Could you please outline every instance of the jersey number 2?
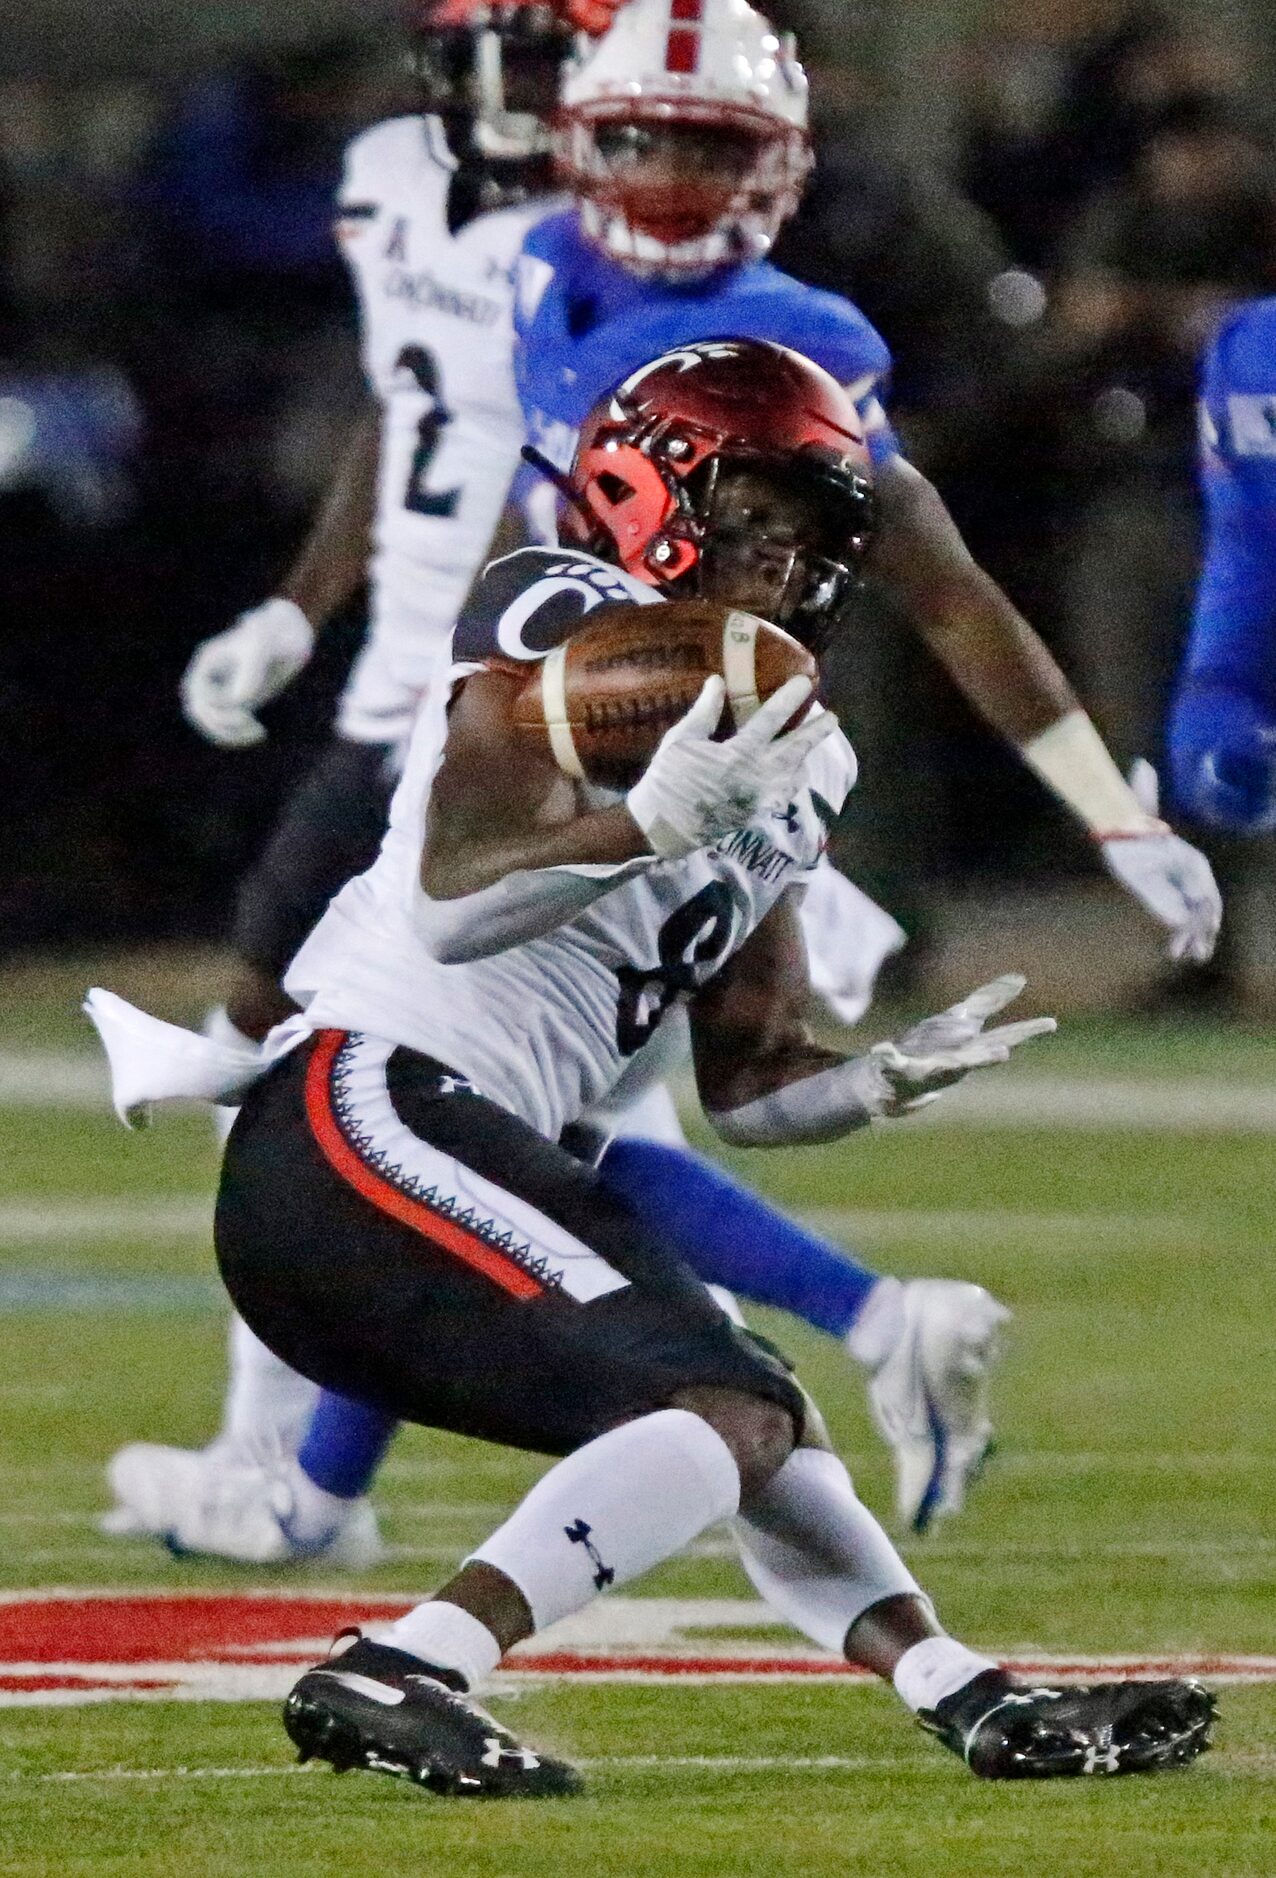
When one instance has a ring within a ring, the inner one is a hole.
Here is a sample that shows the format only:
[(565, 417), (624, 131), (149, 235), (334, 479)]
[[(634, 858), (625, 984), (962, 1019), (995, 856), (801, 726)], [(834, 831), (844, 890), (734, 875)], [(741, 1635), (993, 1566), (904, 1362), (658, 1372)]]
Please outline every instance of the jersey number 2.
[(407, 370), (430, 402), (418, 426), (418, 439), (411, 463), (403, 505), (411, 512), (438, 518), (454, 517), (461, 492), (459, 488), (438, 492), (429, 489), (428, 482), (431, 467), (445, 428), (452, 418), (443, 396), (437, 361), (429, 350), (419, 344), (410, 344), (403, 347), (396, 361), (396, 370)]
[(660, 929), (657, 942), (660, 965), (647, 973), (631, 967), (622, 967), (618, 974), (617, 1044), (622, 1055), (631, 1056), (651, 1038), (669, 1004), (680, 994), (691, 994), (708, 974), (703, 969), (717, 964), (730, 940), (732, 929), (732, 898), (723, 882), (711, 882), (673, 912)]

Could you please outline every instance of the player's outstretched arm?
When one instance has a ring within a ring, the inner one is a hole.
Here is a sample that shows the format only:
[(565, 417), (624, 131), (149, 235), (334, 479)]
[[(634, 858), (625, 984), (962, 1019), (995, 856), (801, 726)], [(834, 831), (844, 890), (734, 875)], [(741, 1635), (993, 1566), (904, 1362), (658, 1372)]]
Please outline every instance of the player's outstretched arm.
[(1203, 960), (1212, 952), (1221, 918), (1221, 901), (1207, 859), (1140, 805), (1044, 644), (992, 579), (974, 561), (938, 492), (910, 465), (895, 457), (878, 474), (879, 530), (866, 565), (902, 605), (912, 623), (980, 714), (1018, 749), (1024, 760), (1074, 812), (1098, 845), (1108, 870), (1169, 933), (1170, 955)]
[(1017, 1045), (1054, 1031), (1055, 1019), (1046, 1016), (985, 1029), (986, 1022), (1022, 992), (1024, 979), (1009, 973), (976, 990), (962, 1001), (860, 1057), (844, 1057), (810, 1043), (801, 1020), (809, 991), (805, 950), (792, 892), (788, 894), (691, 1004), (691, 1033), (698, 1090), (708, 1119), (722, 1138), (737, 1146), (762, 1147), (827, 1142), (876, 1120), (899, 1118), (917, 1110), (974, 1069), (1006, 1062)]
[(655, 861), (683, 857), (748, 823), (764, 804), (790, 798), (809, 752), (837, 727), (832, 713), (814, 711), (793, 731), (783, 727), (810, 695), (810, 680), (790, 679), (732, 738), (714, 740), (727, 695), (721, 677), (710, 677), (694, 706), (666, 734), (646, 770), (624, 801), (592, 809), (551, 758), (515, 738), (513, 708), (524, 678), (491, 669), (467, 678), (451, 711), (445, 756), (432, 788), (420, 872), (417, 926), (425, 945), (445, 964), (489, 955), (552, 931)]
[(243, 614), (229, 628), (199, 644), (180, 682), (184, 715), (210, 740), (226, 747), (242, 747), (263, 741), (267, 733), (254, 713), (284, 689), (310, 659), (318, 630), (353, 596), (365, 577), (373, 521), (381, 419), (371, 410), (356, 425), (313, 528), (275, 595)]

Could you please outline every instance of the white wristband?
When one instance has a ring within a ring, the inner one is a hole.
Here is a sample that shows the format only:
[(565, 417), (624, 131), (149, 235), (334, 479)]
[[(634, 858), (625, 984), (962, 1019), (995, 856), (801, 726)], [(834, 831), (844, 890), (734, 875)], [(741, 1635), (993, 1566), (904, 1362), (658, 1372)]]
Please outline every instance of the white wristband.
[(1047, 785), (1084, 823), (1098, 841), (1118, 836), (1134, 836), (1165, 832), (1165, 825), (1142, 808), (1089, 717), (1078, 708), (1062, 717), (1021, 748), (1023, 759)]
[(707, 1111), (707, 1118), (719, 1136), (733, 1146), (750, 1147), (815, 1144), (831, 1141), (882, 1117), (894, 1093), (881, 1065), (872, 1055), (852, 1059), (794, 1081), (730, 1111)]

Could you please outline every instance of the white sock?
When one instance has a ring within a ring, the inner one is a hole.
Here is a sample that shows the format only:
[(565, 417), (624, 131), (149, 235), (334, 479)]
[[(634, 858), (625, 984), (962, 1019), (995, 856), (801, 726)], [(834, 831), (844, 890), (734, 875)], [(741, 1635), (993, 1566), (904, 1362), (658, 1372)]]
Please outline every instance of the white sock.
[(495, 1668), (501, 1657), (500, 1644), (482, 1622), (458, 1606), (439, 1599), (422, 1603), (387, 1627), (377, 1640), (412, 1654), (435, 1666), (452, 1670), (461, 1676), (469, 1689), (473, 1689)]
[(850, 1625), (872, 1605), (895, 1595), (925, 1596), (875, 1518), (856, 1497), (848, 1472), (838, 1457), (821, 1449), (796, 1449), (733, 1527), (746, 1573), (763, 1598), (799, 1630), (827, 1649), (841, 1653)]
[(958, 1691), (980, 1674), (999, 1667), (994, 1661), (975, 1652), (951, 1637), (938, 1636), (922, 1640), (905, 1652), (896, 1665), (893, 1680), (897, 1693), (912, 1711), (933, 1710), (939, 1702)]
[(229, 1377), (218, 1443), (250, 1457), (270, 1458), (297, 1453), (320, 1393), (319, 1386), (292, 1370), (259, 1340), (237, 1314), (232, 1317), (229, 1342)]
[[(217, 1006), (207, 1011), (202, 1026), (203, 1034), (217, 1042), (238, 1047), (257, 1048), (257, 1042), (238, 1029), (229, 1016), (224, 1006)], [(237, 1106), (216, 1105), (212, 1108), (213, 1124), (219, 1143), (224, 1146), (239, 1110)]]
[(703, 1419), (687, 1411), (666, 1408), (604, 1433), (559, 1462), (541, 1479), (507, 1521), (471, 1556), (510, 1577), (526, 1599), (537, 1631), (587, 1605), (600, 1590), (632, 1580), (681, 1549), (708, 1526), (733, 1514), (739, 1505), (739, 1469), (724, 1441)]
[(898, 1278), (888, 1276), (877, 1280), (844, 1340), (849, 1353), (867, 1369), (876, 1370), (894, 1348), (904, 1327), (904, 1285)]

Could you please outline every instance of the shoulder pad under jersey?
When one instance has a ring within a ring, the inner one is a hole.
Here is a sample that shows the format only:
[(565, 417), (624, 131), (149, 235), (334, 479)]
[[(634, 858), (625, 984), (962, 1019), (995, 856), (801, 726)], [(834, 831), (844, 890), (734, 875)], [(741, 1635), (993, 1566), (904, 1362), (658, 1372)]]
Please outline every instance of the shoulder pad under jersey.
[(496, 659), (536, 661), (570, 636), (586, 615), (605, 605), (659, 603), (661, 596), (652, 588), (590, 554), (559, 548), (525, 547), (488, 565), (472, 589), (454, 630), (452, 652), (454, 663), (480, 663)]

